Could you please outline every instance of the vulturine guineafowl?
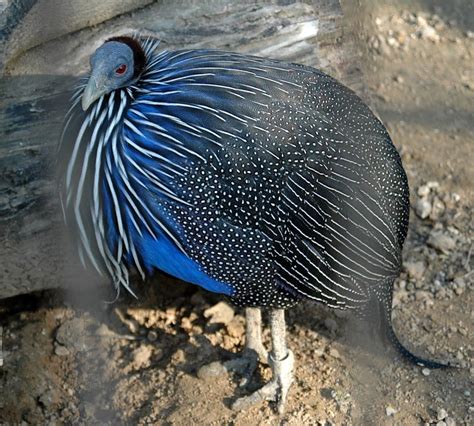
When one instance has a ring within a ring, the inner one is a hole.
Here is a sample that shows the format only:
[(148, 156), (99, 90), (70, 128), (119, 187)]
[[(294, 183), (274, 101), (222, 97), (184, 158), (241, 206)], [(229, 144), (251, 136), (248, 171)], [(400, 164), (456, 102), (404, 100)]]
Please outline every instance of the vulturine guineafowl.
[(382, 312), (380, 323), (373, 326), (382, 329), (403, 355), (417, 363), (435, 368), (443, 365), (420, 359), (400, 346), (390, 322), (393, 280), (398, 276), (409, 217), (409, 189), (401, 160), (384, 126), (352, 91), (324, 73), (309, 67), (240, 54), (211, 50), (158, 51), (158, 40), (124, 36), (108, 39), (91, 57), (91, 76), (78, 87), (67, 117), (60, 151), (65, 164), (61, 188), (63, 206), (68, 223), (75, 230), (82, 260), (110, 278), (118, 289), (123, 287), (132, 292), (128, 273), (134, 269), (144, 278), (156, 269), (230, 298), (235, 304), (246, 307), (247, 323), (246, 347), (263, 356), (263, 346), (260, 338), (261, 308), (268, 308), (273, 347), (269, 358), (274, 379), (253, 395), (236, 400), (234, 409), (262, 400), (276, 400), (281, 411), (293, 376), (293, 355), (285, 343), (284, 310), (307, 298), (335, 308)]

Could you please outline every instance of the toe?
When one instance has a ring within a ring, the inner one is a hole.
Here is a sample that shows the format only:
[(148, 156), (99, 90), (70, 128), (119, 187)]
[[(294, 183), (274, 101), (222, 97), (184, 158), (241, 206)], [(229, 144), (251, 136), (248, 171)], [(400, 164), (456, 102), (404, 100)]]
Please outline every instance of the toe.
[(245, 410), (264, 401), (277, 401), (279, 391), (277, 381), (272, 381), (267, 384), (261, 388), (249, 395), (244, 397), (239, 398), (232, 404), (231, 409), (237, 411)]

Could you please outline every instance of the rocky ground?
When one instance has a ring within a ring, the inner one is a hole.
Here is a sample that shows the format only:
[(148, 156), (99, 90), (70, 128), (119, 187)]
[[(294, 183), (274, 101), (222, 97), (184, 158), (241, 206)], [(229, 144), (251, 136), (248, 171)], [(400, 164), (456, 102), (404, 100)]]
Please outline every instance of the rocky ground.
[[(472, 67), (474, 47), (474, 12), (469, 2), (377, 2), (365, 4), (368, 12), (361, 26), (362, 61), (373, 106), (389, 130), (402, 155), (412, 190), (411, 224), (405, 249), (403, 272), (395, 284), (393, 321), (400, 339), (415, 352), (428, 358), (456, 362), (461, 368), (450, 370), (430, 370), (412, 366), (390, 356), (354, 346), (352, 318), (306, 302), (288, 313), (288, 341), (296, 356), (296, 378), (284, 416), (275, 415), (272, 405), (263, 404), (237, 414), (228, 408), (234, 394), (243, 395), (270, 378), (270, 369), (262, 364), (247, 389), (238, 389), (239, 374), (217, 369), (212, 375), (201, 366), (231, 358), (244, 344), (244, 313), (228, 305), (218, 297), (163, 276), (140, 286), (138, 302), (123, 294), (115, 304), (101, 302), (115, 296), (90, 287), (72, 292), (47, 292), (0, 301), (3, 361), (0, 371), (1, 393), (0, 423), (47, 423), (118, 424), (123, 423), (198, 424), (381, 425), (468, 425), (473, 423), (474, 405), (472, 398), (474, 370), (472, 363), (474, 345), (473, 274), (472, 166), (474, 74)], [(269, 333), (263, 333), (268, 345)]]

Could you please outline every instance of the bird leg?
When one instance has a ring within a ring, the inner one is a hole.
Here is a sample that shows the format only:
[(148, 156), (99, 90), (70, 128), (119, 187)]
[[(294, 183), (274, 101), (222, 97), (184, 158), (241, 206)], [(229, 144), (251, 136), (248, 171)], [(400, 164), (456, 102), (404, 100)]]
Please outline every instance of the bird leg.
[(232, 405), (232, 410), (239, 410), (246, 409), (265, 400), (270, 401), (277, 401), (279, 414), (283, 413), (286, 399), (289, 389), (293, 381), (294, 354), (288, 349), (286, 345), (284, 309), (274, 309), (270, 311), (270, 324), (272, 340), (272, 351), (269, 356), (269, 363), (272, 369), (273, 379), (261, 388), (250, 395), (237, 399)]
[(263, 345), (262, 340), (262, 317), (260, 308), (245, 308), (246, 322), (246, 335), (245, 346), (241, 353), (234, 359), (225, 362), (224, 367), (228, 370), (237, 372), (243, 376), (240, 386), (246, 386), (250, 381), (253, 374), (257, 367), (259, 361), (264, 362), (268, 362), (268, 354)]

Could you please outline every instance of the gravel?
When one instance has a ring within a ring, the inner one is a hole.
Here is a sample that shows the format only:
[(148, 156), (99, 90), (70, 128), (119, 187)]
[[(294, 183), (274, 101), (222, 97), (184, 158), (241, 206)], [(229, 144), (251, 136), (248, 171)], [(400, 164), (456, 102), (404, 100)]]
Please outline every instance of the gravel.
[(230, 323), (234, 317), (234, 310), (231, 306), (224, 302), (220, 302), (215, 305), (209, 308), (204, 311), (204, 317), (208, 319), (208, 324), (222, 324), (226, 325)]
[(442, 253), (447, 254), (451, 251), (456, 247), (456, 240), (446, 233), (442, 231), (433, 230), (430, 234), (427, 243), (428, 245)]

